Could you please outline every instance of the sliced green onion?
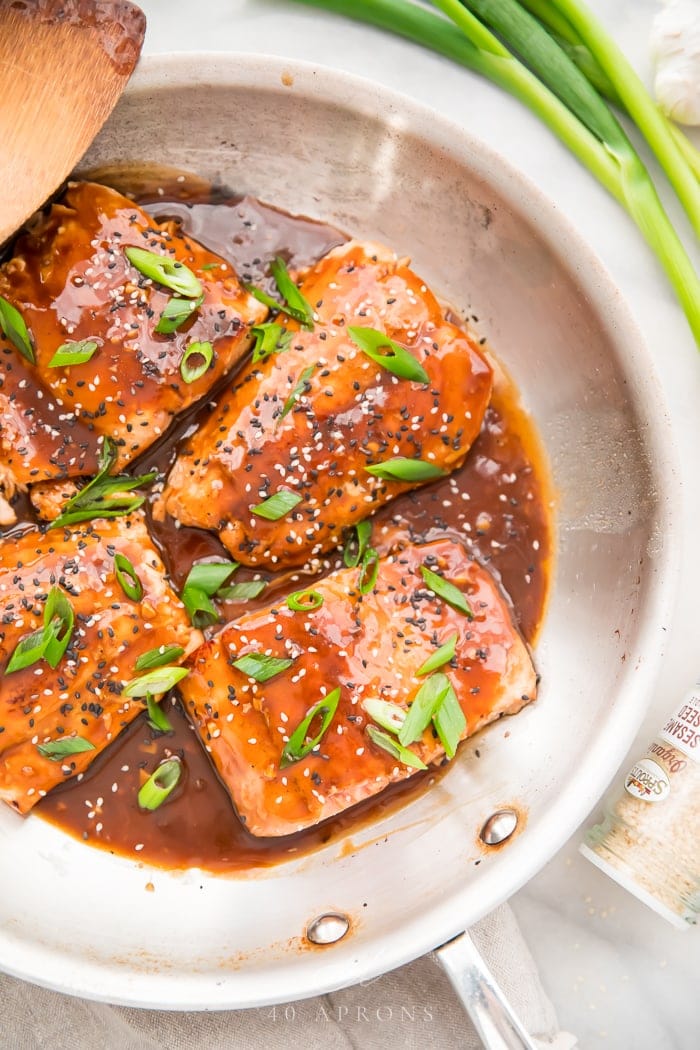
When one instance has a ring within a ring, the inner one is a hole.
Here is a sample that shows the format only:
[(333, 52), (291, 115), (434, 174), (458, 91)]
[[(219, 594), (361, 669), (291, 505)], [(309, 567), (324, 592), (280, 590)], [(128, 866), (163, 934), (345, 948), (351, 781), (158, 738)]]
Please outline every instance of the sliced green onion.
[(356, 524), (345, 546), (343, 554), (344, 565), (349, 568), (355, 567), (359, 564), (363, 557), (371, 535), (372, 527), (372, 523), (367, 519)]
[(251, 509), (253, 514), (271, 521), (277, 521), (284, 517), (302, 501), (302, 496), (287, 489), (281, 489)]
[(19, 641), (12, 654), (5, 670), (5, 674), (13, 673), (32, 665), (43, 658), (48, 640), (47, 632), (43, 629), (39, 629)]
[(267, 581), (261, 580), (252, 580), (250, 581), (243, 581), (222, 589), (217, 594), (217, 598), (226, 601), (239, 601), (257, 598), (267, 588)]
[(89, 741), (79, 736), (72, 736), (36, 745), (39, 753), (45, 758), (55, 761), (59, 761), (65, 757), (84, 752), (95, 750), (95, 745)]
[(122, 690), (122, 696), (145, 698), (148, 694), (159, 695), (168, 691), (189, 674), (189, 668), (168, 666), (155, 669), (129, 681)]
[(53, 669), (58, 665), (68, 646), (74, 626), (74, 613), (70, 603), (60, 588), (53, 586), (49, 592), (44, 609), (43, 620), (43, 627), (22, 639), (15, 648), (5, 670), (6, 675), (30, 666), (44, 658)]
[(130, 263), (144, 276), (187, 298), (196, 299), (202, 294), (201, 282), (187, 266), (171, 257), (162, 255), (136, 247), (127, 247), (123, 250)]
[(181, 327), (202, 304), (204, 300), (203, 294), (194, 299), (190, 299), (174, 296), (167, 303), (155, 328), (155, 332), (159, 334), (171, 334)]
[(279, 658), (260, 653), (248, 653), (232, 661), (232, 665), (248, 677), (258, 682), (266, 682), (290, 667), (294, 661), (288, 658)]
[(287, 350), (293, 336), (292, 332), (288, 331), (280, 324), (273, 322), (268, 322), (251, 327), (251, 333), (256, 337), (252, 353), (252, 363), (258, 363), (277, 353), (281, 353)]
[(406, 711), (397, 704), (376, 698), (369, 698), (362, 701), (361, 706), (371, 719), (384, 729), (394, 734), (398, 734), (406, 719)]
[(140, 655), (136, 661), (134, 666), (136, 671), (144, 671), (153, 669), (173, 663), (181, 657), (185, 651), (183, 647), (175, 645), (161, 646), (152, 649)]
[(137, 798), (139, 806), (143, 809), (154, 811), (162, 805), (178, 784), (182, 774), (182, 764), (179, 758), (171, 758), (160, 764), (139, 790)]
[[(308, 711), (306, 715), (293, 732), (283, 749), (280, 760), (280, 768), (284, 768), (302, 759), (312, 752), (318, 746), (329, 727), (337, 710), (341, 692), (340, 687), (336, 687), (333, 691), (323, 698)], [(307, 741), (307, 735), (313, 722), (318, 716), (322, 719), (321, 726), (317, 734), (311, 739)]]
[(116, 553), (114, 556), (114, 569), (116, 578), (126, 596), (133, 601), (140, 601), (143, 596), (143, 586), (131, 561), (123, 553)]
[(450, 685), (449, 679), (442, 673), (437, 673), (430, 676), (421, 686), (409, 706), (405, 721), (398, 735), (400, 743), (406, 746), (420, 739), (436, 711), (446, 695)]
[(378, 552), (374, 548), (368, 547), (364, 552), (360, 566), (360, 570), (358, 578), (358, 588), (361, 594), (365, 594), (371, 591), (375, 586), (378, 576), (380, 561)]
[(430, 381), (428, 374), (412, 353), (390, 338), (384, 333), (372, 328), (351, 326), (347, 330), (351, 339), (368, 357), (388, 371), (401, 378), (428, 385)]
[(434, 593), (449, 605), (473, 620), (474, 613), (461, 590), (443, 577), (423, 565), (420, 572), (428, 589)]
[(105, 437), (101, 454), (98, 474), (66, 503), (61, 514), (51, 523), (50, 528), (64, 527), (96, 518), (111, 518), (128, 514), (143, 504), (145, 496), (130, 496), (126, 494), (151, 483), (157, 478), (157, 470), (137, 477), (126, 475), (110, 475), (109, 471), (117, 460), (117, 448), (109, 439)]
[(451, 682), (449, 688), (433, 716), (433, 725), (449, 759), (454, 757), (458, 744), (466, 732), (467, 722)]
[(155, 730), (164, 733), (172, 731), (173, 727), (162, 708), (151, 693), (146, 693), (147, 717), (148, 724)]
[(194, 565), (187, 576), (181, 597), (193, 625), (200, 628), (216, 623), (220, 619), (218, 611), (211, 600), (229, 579), (238, 567), (238, 562), (207, 562)]
[(313, 310), (310, 305), (291, 278), (285, 263), (281, 257), (277, 257), (270, 266), (270, 272), (274, 279), (280, 294), (293, 314), (307, 329), (312, 330), (314, 326)]
[(378, 464), (365, 467), (366, 472), (382, 479), (403, 481), (411, 483), (432, 480), (446, 476), (446, 472), (432, 463), (422, 460), (399, 457)]
[(26, 359), (31, 363), (35, 364), (35, 356), (31, 338), (25, 322), (19, 311), (5, 298), (0, 297), (0, 329), (7, 338), (21, 354)]
[(218, 611), (206, 592), (198, 587), (189, 586), (184, 589), (181, 595), (181, 599), (185, 607), (192, 625), (196, 627), (201, 628), (217, 623), (220, 619)]
[(98, 342), (94, 340), (83, 340), (74, 342), (67, 342), (63, 344), (58, 348), (49, 362), (47, 367), (58, 367), (75, 365), (85, 363), (90, 360), (98, 349)]
[(292, 409), (299, 398), (306, 390), (310, 379), (314, 372), (316, 366), (312, 365), (303, 370), (293, 389), (285, 402), (281, 412), (278, 417), (277, 422), (284, 418)]
[(459, 635), (455, 632), (447, 642), (438, 648), (418, 669), (415, 673), (416, 676), (423, 676), (436, 670), (453, 659), (456, 651), (456, 645)]
[(181, 360), (179, 368), (183, 381), (190, 384), (201, 378), (207, 371), (211, 365), (214, 357), (214, 351), (211, 342), (193, 342), (188, 345)]
[(372, 742), (373, 743), (407, 766), (420, 770), (425, 770), (428, 768), (425, 764), (414, 752), (398, 743), (395, 738), (380, 730), (373, 726), (367, 725), (366, 732)]
[(286, 599), (286, 603), (289, 609), (293, 611), (300, 611), (304, 612), (313, 611), (321, 607), (324, 602), (324, 597), (319, 591), (307, 589), (309, 590), (300, 590), (289, 595)]

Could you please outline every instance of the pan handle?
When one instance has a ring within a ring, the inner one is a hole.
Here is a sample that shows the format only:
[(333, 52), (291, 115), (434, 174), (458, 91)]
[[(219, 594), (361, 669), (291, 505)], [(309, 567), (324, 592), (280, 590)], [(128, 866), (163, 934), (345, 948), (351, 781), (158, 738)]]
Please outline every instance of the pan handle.
[(476, 948), (469, 934), (465, 931), (436, 950), (436, 955), (468, 1014), (486, 1050), (537, 1050), (536, 1044), (532, 1041), (512, 1010), (481, 955)]

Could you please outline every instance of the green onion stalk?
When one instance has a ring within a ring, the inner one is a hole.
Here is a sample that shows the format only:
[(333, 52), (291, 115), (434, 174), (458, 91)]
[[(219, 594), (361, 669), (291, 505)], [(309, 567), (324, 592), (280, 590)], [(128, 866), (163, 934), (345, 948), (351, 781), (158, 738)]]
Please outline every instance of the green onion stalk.
[[(458, 0), (433, 0), (451, 21), (409, 0), (355, 0), (350, 7), (344, 0), (300, 0), (308, 4), (341, 13), (391, 31), (430, 48), (491, 80), (523, 102), (557, 135), (630, 214), (661, 263), (684, 310), (697, 343), (700, 348), (700, 281), (679, 237), (664, 210), (651, 179), (625, 133), (600, 96), (542, 26), (514, 0), (464, 0), (470, 8), (488, 11), (496, 31), (517, 49), (527, 50), (527, 62), (549, 80), (558, 77), (556, 94), (516, 57), (494, 33)], [(614, 80), (608, 67), (609, 49), (605, 49), (604, 69), (627, 106), (631, 106), (628, 87)], [(693, 193), (685, 176), (677, 180), (684, 191), (686, 207)], [(587, 21), (575, 25), (576, 32), (590, 31)], [(658, 128), (645, 111), (645, 126)], [(568, 11), (576, 6), (570, 1), (559, 5)], [(545, 67), (554, 62), (551, 74)]]

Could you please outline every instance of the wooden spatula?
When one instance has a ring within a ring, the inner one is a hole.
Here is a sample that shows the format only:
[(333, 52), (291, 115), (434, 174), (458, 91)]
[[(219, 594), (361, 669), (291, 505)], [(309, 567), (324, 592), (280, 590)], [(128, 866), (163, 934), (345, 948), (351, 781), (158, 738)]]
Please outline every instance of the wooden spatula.
[(93, 0), (0, 0), (0, 245), (56, 190), (77, 163), (116, 104), (139, 58), (147, 21), (141, 10), (131, 2)]

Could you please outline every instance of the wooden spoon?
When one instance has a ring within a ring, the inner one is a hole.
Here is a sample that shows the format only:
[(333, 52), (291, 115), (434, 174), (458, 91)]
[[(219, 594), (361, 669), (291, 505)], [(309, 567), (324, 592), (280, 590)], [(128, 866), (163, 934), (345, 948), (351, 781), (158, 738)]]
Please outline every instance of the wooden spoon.
[(78, 162), (114, 107), (138, 61), (145, 33), (146, 17), (135, 4), (121, 0), (0, 0), (0, 245), (53, 193)]

